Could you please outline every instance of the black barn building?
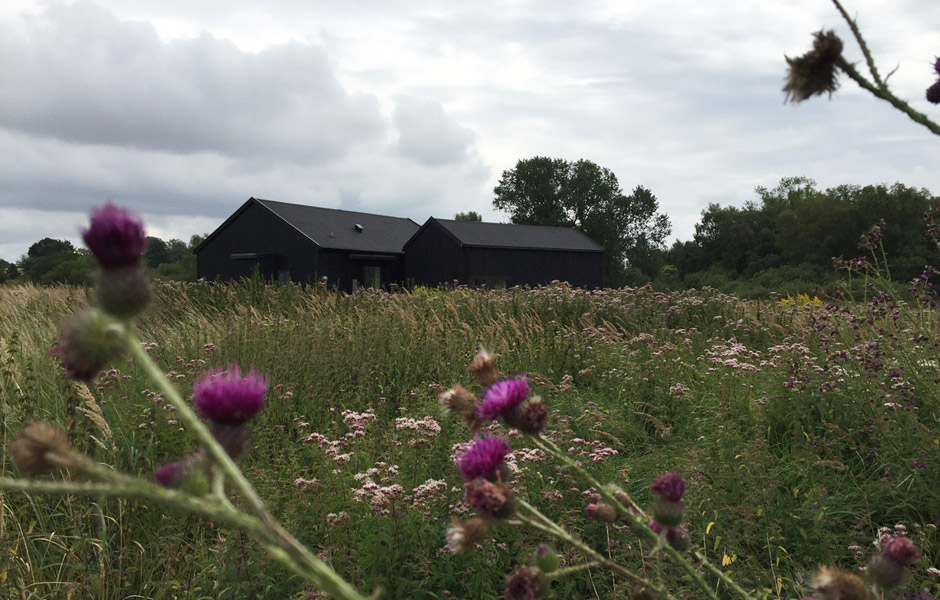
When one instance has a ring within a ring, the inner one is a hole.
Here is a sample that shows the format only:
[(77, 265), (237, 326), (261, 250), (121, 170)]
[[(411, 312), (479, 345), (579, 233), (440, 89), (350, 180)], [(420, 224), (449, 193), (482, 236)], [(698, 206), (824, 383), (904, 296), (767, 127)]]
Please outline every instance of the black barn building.
[(554, 280), (566, 281), (577, 287), (593, 288), (602, 286), (603, 248), (580, 231), (572, 228), (564, 228), (437, 219), (432, 217), (404, 244), (406, 280), (415, 284), (430, 285), (454, 282), (492, 287), (547, 284)]
[(321, 281), (348, 291), (357, 286), (383, 287), (392, 282), (402, 282), (404, 277), (403, 246), (420, 227), (410, 219), (300, 205), (250, 198), (196, 248), (198, 278), (230, 280), (253, 275), (256, 271), (268, 279), (306, 283)]

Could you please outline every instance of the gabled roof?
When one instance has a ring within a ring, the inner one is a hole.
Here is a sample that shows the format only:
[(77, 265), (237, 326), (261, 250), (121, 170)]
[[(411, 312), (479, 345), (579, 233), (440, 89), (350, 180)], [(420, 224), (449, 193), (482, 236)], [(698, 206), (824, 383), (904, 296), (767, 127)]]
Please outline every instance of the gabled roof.
[(411, 219), (336, 209), (324, 208), (259, 199), (252, 197), (195, 249), (197, 251), (250, 205), (255, 203), (269, 210), (323, 249), (332, 249), (384, 253), (401, 253), (404, 245), (420, 227)]
[(462, 247), (474, 247), (553, 250), (595, 252), (603, 252), (603, 248), (578, 229), (529, 225), (491, 223), (438, 219), (432, 217), (422, 226), (422, 230), (434, 221), (444, 228)]

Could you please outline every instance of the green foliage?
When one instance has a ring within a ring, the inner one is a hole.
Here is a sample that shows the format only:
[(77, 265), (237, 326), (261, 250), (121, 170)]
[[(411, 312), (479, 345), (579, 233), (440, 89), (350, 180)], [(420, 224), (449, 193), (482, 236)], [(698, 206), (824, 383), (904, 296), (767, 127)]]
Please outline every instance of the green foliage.
[[(675, 243), (667, 254), (666, 260), (677, 267), (686, 285), (692, 287), (707, 282), (721, 284), (721, 289), (753, 295), (765, 292), (791, 293), (793, 288), (815, 281), (811, 286), (829, 283), (833, 257), (853, 258), (864, 254), (859, 248), (859, 236), (882, 219), (887, 223), (882, 229), (885, 252), (891, 257), (892, 275), (897, 281), (908, 281), (919, 276), (926, 264), (935, 264), (940, 258), (940, 253), (924, 231), (922, 215), (940, 200), (924, 189), (918, 190), (898, 183), (891, 186), (839, 186), (823, 191), (817, 190), (813, 181), (803, 177), (784, 178), (772, 191), (759, 186), (756, 190), (759, 200), (741, 207), (710, 205), (703, 213), (692, 241)], [(716, 268), (723, 271), (720, 281), (713, 279)]]
[(68, 241), (49, 238), (45, 238), (31, 245), (27, 253), (20, 261), (23, 275), (31, 282), (44, 284), (59, 283), (82, 284), (86, 283), (94, 268), (94, 260), (85, 249), (78, 250)]
[(178, 261), (186, 255), (188, 249), (186, 243), (177, 239), (172, 239), (167, 242), (156, 237), (148, 236), (146, 249), (143, 256), (145, 263), (152, 268), (156, 268), (163, 264)]
[(604, 280), (606, 286), (617, 287), (628, 282), (628, 267), (638, 269), (651, 276), (658, 270), (653, 257), (671, 231), (670, 219), (658, 213), (658, 202), (651, 191), (638, 185), (629, 196), (624, 195), (614, 173), (588, 160), (569, 161), (539, 156), (518, 161), (513, 169), (504, 171), (494, 191), (494, 207), (509, 213), (512, 223), (562, 227), (576, 227), (605, 248)]
[(454, 219), (460, 221), (467, 221), (482, 222), (482, 216), (474, 211), (469, 211), (467, 212), (459, 212), (455, 215)]
[[(149, 353), (185, 392), (208, 367), (252, 364), (270, 379), (268, 405), (253, 427), (254, 447), (244, 463), (246, 472), (273, 513), (290, 530), (365, 591), (380, 584), (386, 598), (502, 598), (503, 575), (528, 562), (540, 537), (497, 526), (480, 548), (455, 555), (442, 551), (444, 533), (462, 497), (452, 459), (453, 445), (468, 440), (467, 428), (441, 412), (437, 395), (456, 381), (477, 392), (465, 365), (480, 345), (496, 353), (505, 374), (527, 373), (532, 387), (549, 405), (551, 437), (603, 481), (617, 481), (643, 506), (651, 500), (649, 484), (666, 469), (677, 470), (691, 485), (686, 500), (694, 548), (719, 566), (724, 555), (737, 559), (724, 569), (761, 597), (802, 598), (808, 573), (820, 564), (860, 565), (849, 546), (869, 547), (879, 527), (904, 524), (926, 558), (913, 567), (913, 588), (940, 591), (924, 570), (940, 560), (940, 539), (930, 526), (939, 515), (940, 397), (936, 394), (937, 309), (916, 303), (827, 301), (827, 306), (744, 300), (711, 290), (659, 292), (650, 287), (589, 292), (559, 285), (529, 290), (427, 289), (391, 294), (374, 291), (345, 294), (322, 287), (274, 286), (257, 279), (234, 284), (158, 282), (156, 303), (139, 324), (141, 340), (157, 344)], [(38, 597), (91, 597), (115, 600), (133, 595), (169, 598), (303, 598), (313, 591), (266, 558), (262, 550), (224, 527), (139, 502), (40, 497), (6, 493), (0, 572), (6, 568), (7, 582)], [(0, 391), (3, 429), (11, 434), (33, 417), (68, 424), (72, 442), (118, 470), (147, 477), (158, 464), (192, 450), (188, 437), (134, 365), (119, 362), (89, 390), (111, 433), (102, 428), (89, 401), (63, 380), (55, 359), (47, 354), (62, 318), (86, 304), (80, 287), (0, 286)], [(511, 484), (545, 512), (598, 548), (642, 572), (661, 563), (625, 529), (583, 520), (589, 490), (568, 471), (538, 458), (518, 461)], [(594, 570), (552, 584), (558, 597), (623, 597), (629, 592)], [(377, 485), (401, 485), (404, 493), (386, 514), (353, 498), (363, 486), (356, 476), (375, 468)], [(397, 426), (396, 419), (434, 417), (442, 431), (418, 444), (417, 434)], [(413, 508), (415, 489), (429, 480), (444, 480), (442, 495)], [(677, 598), (698, 597), (668, 567), (664, 573)], [(372, 409), (363, 436), (351, 436), (350, 421)], [(338, 461), (312, 433), (338, 443), (348, 462)], [(773, 281), (813, 274), (781, 268)], [(514, 450), (528, 449), (525, 439), (508, 437)], [(2, 468), (14, 469), (5, 452)]]

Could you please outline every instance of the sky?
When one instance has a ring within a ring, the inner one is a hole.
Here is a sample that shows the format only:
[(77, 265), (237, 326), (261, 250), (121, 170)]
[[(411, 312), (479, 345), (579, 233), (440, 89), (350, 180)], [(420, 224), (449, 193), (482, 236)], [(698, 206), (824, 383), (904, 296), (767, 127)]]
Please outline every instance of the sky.
[[(212, 231), (250, 197), (406, 217), (420, 224), (429, 217), (452, 218), (457, 212), (476, 211), (487, 221), (506, 222), (509, 216), (492, 208), (493, 190), (503, 172), (532, 156), (590, 160), (613, 171), (626, 193), (641, 185), (651, 190), (674, 227), (671, 239), (688, 240), (708, 203), (739, 206), (756, 198), (755, 186), (775, 187), (784, 176), (807, 176), (820, 187), (902, 183), (940, 194), (940, 139), (844, 77), (839, 92), (796, 105), (784, 103), (785, 57), (808, 51), (815, 31), (832, 28), (842, 37), (848, 61), (863, 63), (862, 54), (832, 3), (822, 0), (757, 1), (753, 0), (514, 0), (459, 2), (420, 0), (359, 0), (352, 2), (213, 0), (2, 0), (0, 16), (0, 258), (14, 262), (42, 237), (68, 239), (77, 245), (90, 208), (112, 201), (143, 216), (149, 236), (184, 239)], [(896, 68), (888, 84), (916, 109), (940, 121), (940, 107), (926, 102), (923, 91), (936, 79), (932, 63), (940, 51), (940, 3), (935, 0), (843, 0), (848, 11), (855, 16), (883, 75)]]

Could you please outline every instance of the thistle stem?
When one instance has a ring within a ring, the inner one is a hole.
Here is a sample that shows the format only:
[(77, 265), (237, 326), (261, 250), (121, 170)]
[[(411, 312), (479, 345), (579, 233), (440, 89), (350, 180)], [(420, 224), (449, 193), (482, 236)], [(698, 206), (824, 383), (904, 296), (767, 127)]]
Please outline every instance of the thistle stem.
[(922, 113), (915, 110), (903, 100), (897, 97), (886, 88), (880, 88), (870, 82), (866, 79), (849, 63), (844, 58), (840, 57), (836, 62), (837, 66), (859, 85), (877, 97), (883, 99), (902, 112), (906, 114), (914, 121), (924, 126), (934, 134), (940, 135), (940, 125), (934, 122)]
[[(581, 466), (553, 443), (543, 437), (533, 437), (535, 445), (554, 456), (577, 472), (584, 479), (595, 488), (603, 498), (617, 509), (619, 515), (629, 521), (631, 525), (631, 530), (654, 543), (661, 544), (659, 549), (667, 554), (690, 577), (703, 593), (713, 600), (718, 600), (717, 596), (696, 568), (679, 552), (668, 544), (662, 544), (659, 535), (648, 526), (649, 518), (630, 499), (638, 515), (629, 510), (606, 488), (595, 479)], [(751, 596), (746, 595), (742, 596), (750, 600)]]
[(627, 569), (621, 565), (608, 559), (541, 513), (538, 509), (517, 497), (516, 502), (532, 517), (516, 513), (516, 517), (522, 522), (559, 540), (567, 543), (581, 551), (586, 557), (626, 577), (635, 583), (643, 585), (658, 594), (669, 599), (673, 599), (672, 595), (661, 586), (653, 583)]
[(354, 600), (366, 600), (364, 596), (338, 575), (330, 566), (313, 554), (274, 520), (250, 483), (231, 458), (149, 355), (142, 347), (140, 341), (129, 328), (124, 334), (125, 340), (132, 353), (163, 394), (164, 398), (173, 405), (177, 415), (184, 425), (206, 449), (223, 476), (231, 480), (235, 488), (245, 499), (266, 528), (265, 539), (269, 540), (269, 544), (282, 548), (296, 559), (298, 563), (306, 566), (311, 579), (327, 592), (339, 598)]

